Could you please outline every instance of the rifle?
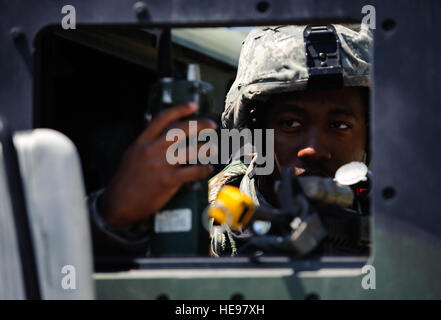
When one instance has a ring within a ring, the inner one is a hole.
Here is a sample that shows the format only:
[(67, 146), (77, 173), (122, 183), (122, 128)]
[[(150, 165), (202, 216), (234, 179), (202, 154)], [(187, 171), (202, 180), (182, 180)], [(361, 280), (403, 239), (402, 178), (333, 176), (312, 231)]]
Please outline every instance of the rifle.
[(369, 193), (370, 180), (366, 178), (350, 185), (342, 185), (331, 178), (313, 177), (297, 177), (292, 169), (282, 168), (280, 180), (275, 182), (274, 187), (279, 200), (279, 208), (263, 206), (255, 207), (251, 198), (233, 186), (226, 186), (221, 189), (209, 210), (209, 215), (214, 218), (217, 223), (228, 226), (233, 230), (249, 229), (253, 235), (242, 247), (238, 248), (240, 254), (260, 251), (273, 253), (280, 252), (303, 256), (314, 253), (347, 253), (368, 254), (370, 245), (369, 234), (370, 219), (368, 211)]

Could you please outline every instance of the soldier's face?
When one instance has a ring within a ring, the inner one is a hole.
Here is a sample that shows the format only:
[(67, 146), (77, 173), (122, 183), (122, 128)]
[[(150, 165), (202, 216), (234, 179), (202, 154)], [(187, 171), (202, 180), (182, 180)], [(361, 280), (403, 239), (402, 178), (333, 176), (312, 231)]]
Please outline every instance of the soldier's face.
[(365, 152), (366, 142), (366, 110), (367, 106), (361, 88), (350, 87), (340, 90), (312, 92), (298, 92), (273, 96), (267, 103), (265, 119), (265, 127), (274, 129), (275, 151), (280, 166), (295, 165), (297, 175), (334, 176), (335, 171), (344, 164), (353, 161), (362, 161)]

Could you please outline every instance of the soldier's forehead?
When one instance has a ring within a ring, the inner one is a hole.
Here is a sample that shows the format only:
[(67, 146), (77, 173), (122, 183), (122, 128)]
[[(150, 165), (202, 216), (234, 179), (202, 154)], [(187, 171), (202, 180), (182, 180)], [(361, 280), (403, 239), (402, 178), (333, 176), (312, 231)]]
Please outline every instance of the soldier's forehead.
[[(300, 115), (308, 115), (316, 112), (316, 108), (310, 108), (306, 106), (288, 102), (284, 103), (278, 104), (270, 106), (269, 113), (276, 116), (282, 115), (288, 113), (294, 113)], [(324, 115), (329, 116), (343, 116), (350, 117), (356, 119), (362, 119), (362, 108), (355, 108), (350, 105), (335, 105), (329, 104), (325, 110), (321, 109), (320, 108), (320, 112), (324, 111)]]
[(322, 104), (327, 106), (327, 113), (333, 115), (345, 115), (357, 118), (364, 114), (368, 105), (361, 99), (363, 98), (361, 88), (345, 88), (340, 90), (313, 92), (300, 91), (287, 93), (275, 94), (267, 101), (266, 106), (271, 113), (278, 114), (288, 112), (293, 112), (305, 114), (309, 113), (308, 106), (309, 102), (313, 102), (320, 101)]
[(341, 100), (346, 100), (349, 98), (363, 98), (365, 88), (357, 87), (344, 87), (340, 89), (330, 90), (308, 91), (304, 90), (278, 93), (273, 94), (268, 98), (268, 102), (282, 101), (293, 100), (304, 100), (331, 99), (335, 98)]

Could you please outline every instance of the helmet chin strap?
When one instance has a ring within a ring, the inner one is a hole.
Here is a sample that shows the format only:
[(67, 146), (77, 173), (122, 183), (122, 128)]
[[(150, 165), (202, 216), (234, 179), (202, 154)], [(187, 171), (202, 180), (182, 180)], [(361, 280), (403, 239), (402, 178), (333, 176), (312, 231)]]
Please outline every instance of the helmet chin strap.
[(365, 152), (362, 159), (362, 162), (367, 165), (370, 171), (371, 169), (371, 158), (369, 157), (368, 156), (367, 152)]

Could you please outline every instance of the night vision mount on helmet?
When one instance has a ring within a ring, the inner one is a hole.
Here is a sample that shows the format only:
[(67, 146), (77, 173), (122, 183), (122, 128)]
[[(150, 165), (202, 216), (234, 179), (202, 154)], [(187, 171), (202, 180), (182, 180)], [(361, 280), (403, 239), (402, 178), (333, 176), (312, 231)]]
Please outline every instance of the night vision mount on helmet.
[(312, 89), (329, 89), (342, 87), (370, 87), (371, 52), (373, 41), (373, 36), (367, 25), (341, 25), (337, 24), (317, 27), (296, 25), (271, 27), (260, 27), (252, 29), (244, 41), (239, 61), (237, 76), (227, 95), (225, 109), (222, 115), (222, 124), (228, 128), (249, 127), (259, 112), (258, 107), (266, 101), (271, 95), (280, 93)]

